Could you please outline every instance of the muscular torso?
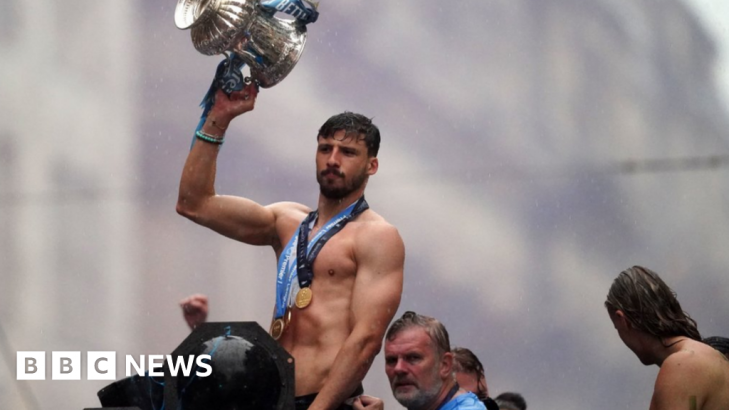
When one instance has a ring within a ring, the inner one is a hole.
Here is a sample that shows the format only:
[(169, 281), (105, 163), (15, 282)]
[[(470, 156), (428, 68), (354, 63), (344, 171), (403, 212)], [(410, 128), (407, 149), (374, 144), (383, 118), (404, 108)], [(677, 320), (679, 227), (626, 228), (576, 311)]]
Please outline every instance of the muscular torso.
[[(318, 392), (325, 383), (336, 356), (352, 330), (351, 304), (357, 269), (355, 238), (359, 230), (366, 229), (367, 224), (383, 219), (369, 209), (349, 223), (339, 232), (330, 238), (320, 252), (313, 265), (314, 278), (311, 285), (313, 296), (311, 303), (303, 310), (293, 306), (291, 320), (278, 342), (294, 357), (295, 365), (296, 396), (300, 396)], [(284, 246), (298, 230), (300, 222), (306, 215), (302, 213), (294, 215), (279, 225), (279, 237)], [(314, 236), (321, 225), (318, 221), (315, 230), (311, 232), (310, 238)], [(280, 249), (275, 256), (280, 257)]]

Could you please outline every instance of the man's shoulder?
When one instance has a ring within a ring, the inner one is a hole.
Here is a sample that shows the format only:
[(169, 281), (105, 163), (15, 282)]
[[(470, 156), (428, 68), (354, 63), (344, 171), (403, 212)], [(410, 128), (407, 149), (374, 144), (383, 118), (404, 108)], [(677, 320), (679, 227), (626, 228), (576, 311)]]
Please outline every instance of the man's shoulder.
[(294, 202), (277, 202), (267, 206), (273, 213), (275, 217), (275, 222), (278, 239), (274, 247), (276, 249), (282, 249), (288, 240), (296, 231), (302, 220), (307, 216), (311, 209), (302, 204)]
[(355, 243), (357, 248), (364, 250), (370, 249), (373, 246), (378, 247), (382, 246), (389, 247), (400, 247), (404, 246), (399, 232), (396, 227), (388, 222), (382, 217), (373, 211), (369, 210), (363, 214), (361, 220), (359, 217), (354, 225)]
[(383, 218), (375, 213), (364, 212), (362, 219), (358, 218), (356, 223), (351, 228), (349, 237), (352, 241), (354, 257), (359, 266), (377, 266), (381, 269), (402, 273), (404, 263), (405, 245), (397, 229)]
[(713, 379), (724, 377), (729, 369), (729, 363), (723, 359), (722, 355), (709, 346), (697, 341), (692, 341), (683, 348), (667, 357), (661, 365), (656, 382), (656, 388), (672, 388), (678, 385), (688, 386), (693, 385), (705, 385)]
[(359, 234), (363, 233), (376, 235), (389, 234), (395, 234), (399, 235), (397, 228), (376, 212), (371, 209), (369, 209), (363, 213), (355, 220), (353, 225), (356, 226)]
[(303, 214), (305, 215), (312, 211), (311, 209), (305, 205), (300, 203), (288, 201), (283, 201), (270, 204), (266, 207), (273, 211), (284, 215), (291, 214), (297, 214), (295, 215)]
[(478, 398), (473, 392), (467, 392), (456, 396), (443, 406), (442, 410), (486, 410), (485, 405)]
[[(667, 403), (680, 402), (690, 402), (691, 398), (705, 404), (708, 400), (717, 400), (717, 393), (726, 395), (729, 390), (729, 363), (723, 359), (721, 354), (709, 346), (697, 341), (691, 341), (680, 350), (667, 357), (662, 364), (656, 380), (653, 402), (655, 403), (655, 408), (662, 409)], [(719, 396), (718, 400), (725, 400)]]
[(666, 372), (670, 373), (683, 371), (702, 370), (706, 370), (707, 366), (712, 367), (726, 365), (728, 361), (722, 360), (723, 355), (711, 347), (701, 342), (693, 340), (689, 340), (683, 348), (668, 356), (662, 364), (659, 374)]
[(354, 221), (364, 224), (369, 223), (387, 223), (384, 217), (383, 217), (378, 213), (371, 208), (369, 208), (360, 215)]
[(292, 202), (277, 202), (267, 206), (275, 215), (277, 222), (292, 223), (299, 224), (311, 210), (310, 208), (300, 203)]

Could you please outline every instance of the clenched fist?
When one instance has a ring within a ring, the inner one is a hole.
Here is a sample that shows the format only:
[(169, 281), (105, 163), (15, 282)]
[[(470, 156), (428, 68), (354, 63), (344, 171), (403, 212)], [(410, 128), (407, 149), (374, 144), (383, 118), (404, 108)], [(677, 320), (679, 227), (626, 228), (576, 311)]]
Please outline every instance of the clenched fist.
[(183, 312), (183, 316), (191, 330), (194, 330), (200, 324), (205, 322), (208, 314), (208, 301), (207, 296), (200, 294), (193, 294), (179, 302)]

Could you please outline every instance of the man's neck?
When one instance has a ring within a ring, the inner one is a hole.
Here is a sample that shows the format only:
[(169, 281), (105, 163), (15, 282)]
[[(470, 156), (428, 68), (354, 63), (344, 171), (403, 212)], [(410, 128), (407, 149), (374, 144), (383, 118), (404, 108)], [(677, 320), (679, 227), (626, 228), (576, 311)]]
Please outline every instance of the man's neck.
[[(444, 383), (437, 397), (432, 404), (421, 410), (437, 410), (441, 405), (448, 395), (453, 387), (454, 387), (456, 382), (452, 378), (448, 378)], [(458, 395), (458, 393), (455, 394)]]
[(671, 355), (685, 348), (686, 341), (691, 339), (686, 336), (675, 336), (666, 338), (658, 339), (656, 344), (654, 344), (654, 355), (656, 364), (660, 367), (665, 360)]
[(358, 200), (364, 193), (364, 187), (340, 199), (330, 199), (321, 194), (319, 195), (318, 210), (318, 218), (315, 226), (320, 227), (340, 212)]

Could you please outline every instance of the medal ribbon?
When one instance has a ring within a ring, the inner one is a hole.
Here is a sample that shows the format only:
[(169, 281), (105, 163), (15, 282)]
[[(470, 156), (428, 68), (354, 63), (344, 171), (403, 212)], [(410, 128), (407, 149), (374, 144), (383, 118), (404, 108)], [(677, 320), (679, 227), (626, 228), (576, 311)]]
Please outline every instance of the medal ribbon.
[[(311, 222), (315, 221), (318, 215), (318, 211), (311, 212), (302, 223), (299, 230), (297, 252), (305, 257), (297, 257), (297, 276), (300, 288), (309, 287), (313, 279), (313, 272), (312, 268), (314, 261), (323, 247), (329, 239), (341, 230), (350, 221), (369, 208), (368, 204), (363, 195), (358, 201), (348, 207), (333, 218), (308, 242), (308, 239)], [(308, 253), (304, 251), (308, 249)]]
[[(338, 214), (327, 223), (307, 245), (306, 241), (312, 223), (318, 215), (317, 211), (311, 212), (302, 222), (298, 231), (290, 240), (279, 257), (276, 287), (276, 295), (275, 318), (283, 317), (288, 306), (294, 279), (298, 277), (299, 254), (310, 255), (301, 259), (305, 260), (311, 259), (309, 263), (304, 265), (304, 272), (308, 269), (307, 286), (311, 283), (313, 276), (310, 268), (316, 256), (328, 239), (341, 230), (345, 224), (370, 207), (362, 196), (357, 202), (349, 206)], [(301, 242), (302, 232), (304, 240), (303, 248), (301, 248)], [(303, 287), (300, 278), (298, 286)], [(311, 250), (316, 246), (315, 253)], [(325, 234), (329, 234), (324, 238)]]
[(448, 394), (438, 407), (437, 410), (439, 410), (443, 408), (448, 402), (450, 402), (458, 391), (460, 387), (457, 382), (451, 389)]

